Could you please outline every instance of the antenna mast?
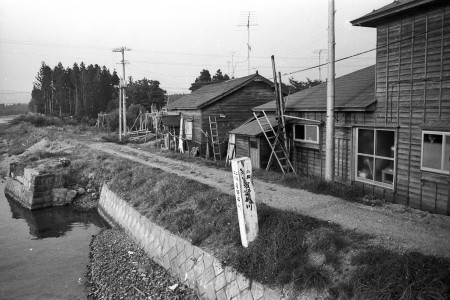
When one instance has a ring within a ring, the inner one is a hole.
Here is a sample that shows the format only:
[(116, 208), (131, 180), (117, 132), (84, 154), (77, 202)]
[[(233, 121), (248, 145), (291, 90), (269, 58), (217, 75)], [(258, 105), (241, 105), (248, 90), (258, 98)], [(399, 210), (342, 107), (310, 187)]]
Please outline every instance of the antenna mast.
[(319, 60), (319, 68), (318, 66), (319, 72), (319, 79), (321, 82), (321, 55), (323, 52), (327, 53), (327, 49), (317, 49), (313, 51), (313, 54), (318, 54)]
[(249, 11), (247, 16), (246, 19), (246, 23), (242, 23), (237, 26), (243, 27), (242, 26), (248, 27), (247, 28), (248, 39), (247, 46), (247, 55), (248, 71), (248, 75), (250, 75), (250, 54), (251, 50), (250, 37), (250, 30), (252, 26), (256, 26), (259, 24), (253, 23), (252, 24), (251, 15), (252, 11)]

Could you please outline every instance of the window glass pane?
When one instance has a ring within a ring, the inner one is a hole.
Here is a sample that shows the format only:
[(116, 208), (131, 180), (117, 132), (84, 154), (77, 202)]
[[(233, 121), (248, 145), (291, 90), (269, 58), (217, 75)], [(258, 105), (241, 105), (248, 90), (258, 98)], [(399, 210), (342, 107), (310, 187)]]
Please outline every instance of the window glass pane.
[(305, 130), (304, 125), (295, 125), (295, 139), (299, 139), (304, 140), (305, 136), (304, 132)]
[(185, 124), (185, 138), (188, 140), (192, 140), (192, 130), (193, 126), (191, 125), (193, 125), (191, 121), (186, 121)]
[(359, 129), (358, 132), (358, 153), (371, 154), (375, 154), (373, 153), (374, 147), (374, 130), (363, 129)]
[(445, 138), (446, 140), (444, 152), (444, 170), (449, 171), (450, 171), (450, 135), (447, 135)]
[(389, 184), (393, 184), (393, 180), (394, 162), (391, 160), (376, 158), (375, 161), (375, 181), (381, 182)]
[(317, 126), (305, 126), (305, 140), (317, 142), (318, 141), (317, 132)]
[(441, 170), (442, 152), (443, 136), (439, 134), (424, 134), (423, 143), (423, 157), (422, 166), (428, 168), (436, 169)]
[(395, 141), (394, 137), (395, 137), (394, 131), (390, 131), (378, 130), (376, 132), (376, 155), (379, 156), (389, 157), (393, 158), (394, 156), (395, 146), (394, 148)]
[(373, 179), (373, 168), (374, 162), (372, 157), (368, 157), (360, 155), (358, 155), (357, 166), (357, 176), (362, 178), (369, 179)]

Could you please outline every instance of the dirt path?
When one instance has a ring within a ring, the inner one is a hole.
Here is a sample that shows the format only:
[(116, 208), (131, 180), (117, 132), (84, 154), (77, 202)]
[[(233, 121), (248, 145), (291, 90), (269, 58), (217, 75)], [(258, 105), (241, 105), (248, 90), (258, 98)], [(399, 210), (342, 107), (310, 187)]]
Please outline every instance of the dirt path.
[[(303, 190), (293, 189), (274, 184), (263, 182), (259, 180), (253, 180), (258, 200), (271, 206), (282, 209), (295, 211), (309, 216), (339, 224), (345, 228), (375, 236), (373, 241), (396, 251), (416, 251), (426, 254), (450, 258), (450, 216), (435, 215), (424, 212), (413, 210), (406, 211), (395, 205), (374, 208), (345, 201), (335, 197), (313, 194)], [(88, 145), (93, 149), (102, 151), (128, 159), (209, 185), (227, 194), (234, 195), (231, 172), (210, 168), (176, 160), (169, 159), (162, 156), (135, 149), (127, 146), (105, 143), (93, 143)]]

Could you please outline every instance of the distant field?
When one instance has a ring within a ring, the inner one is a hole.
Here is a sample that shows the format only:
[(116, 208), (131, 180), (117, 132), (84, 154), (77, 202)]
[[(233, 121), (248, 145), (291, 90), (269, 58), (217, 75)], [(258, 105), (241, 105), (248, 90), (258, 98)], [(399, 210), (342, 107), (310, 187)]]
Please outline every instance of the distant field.
[(18, 116), (19, 115), (9, 115), (7, 116), (0, 116), (0, 124), (2, 123), (6, 123)]

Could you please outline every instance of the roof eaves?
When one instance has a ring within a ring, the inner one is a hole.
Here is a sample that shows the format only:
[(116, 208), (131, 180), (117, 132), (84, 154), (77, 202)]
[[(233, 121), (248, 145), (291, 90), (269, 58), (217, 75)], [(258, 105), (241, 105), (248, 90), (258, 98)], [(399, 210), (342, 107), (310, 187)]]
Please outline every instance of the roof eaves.
[(272, 86), (273, 86), (273, 83), (258, 74), (253, 74), (255, 75), (251, 76), (246, 80), (232, 88), (217, 96), (199, 105), (198, 104), (198, 109), (204, 108), (205, 107), (228, 95), (234, 92), (249, 83), (256, 80), (256, 79), (260, 79), (265, 82)]
[[(374, 27), (378, 25), (380, 20), (392, 15), (405, 12), (405, 11), (416, 8), (423, 5), (430, 4), (434, 2), (438, 2), (441, 0), (435, 1), (437, 0), (420, 0), (416, 1), (411, 1), (404, 3), (398, 1), (394, 1), (394, 3), (389, 4), (384, 7), (391, 6), (385, 9), (381, 8), (365, 15), (361, 17), (351, 21), (350, 22), (353, 26)], [(397, 3), (397, 6), (392, 4)]]

